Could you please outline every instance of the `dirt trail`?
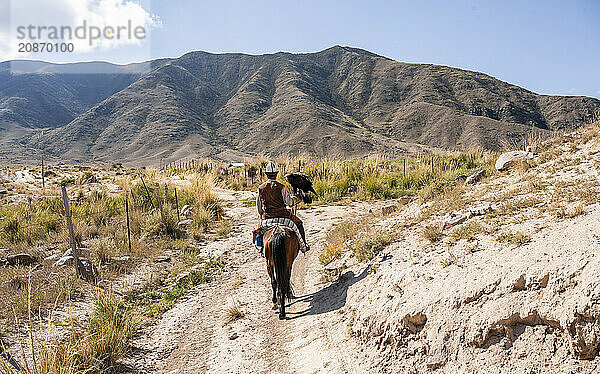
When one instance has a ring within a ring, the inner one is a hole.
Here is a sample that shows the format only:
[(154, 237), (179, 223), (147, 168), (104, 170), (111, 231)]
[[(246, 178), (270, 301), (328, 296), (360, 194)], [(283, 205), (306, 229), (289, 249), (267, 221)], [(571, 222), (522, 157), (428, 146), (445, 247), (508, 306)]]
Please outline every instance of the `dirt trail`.
[[(361, 203), (345, 206), (327, 206), (299, 212), (299, 216), (304, 220), (312, 250), (307, 255), (299, 254), (294, 264), (292, 281), (296, 298), (288, 304), (288, 320), (280, 321), (271, 309), (269, 282), (264, 258), (255, 250), (250, 241), (251, 231), (256, 219), (255, 207), (244, 207), (243, 200), (249, 197), (247, 193), (230, 193), (221, 190), (221, 197), (232, 205), (227, 214), (236, 222), (232, 234), (226, 239), (208, 244), (207, 251), (220, 255), (226, 262), (226, 272), (217, 280), (193, 290), (134, 343), (135, 353), (127, 362), (132, 372), (157, 373), (259, 373), (268, 372), (287, 373), (346, 372), (347, 348), (341, 353), (330, 334), (341, 329), (330, 329), (339, 321), (341, 309), (345, 303), (347, 288), (359, 279), (352, 274), (346, 281), (332, 285), (320, 284), (321, 273), (318, 256), (327, 227), (350, 215), (365, 212), (371, 206)], [(226, 324), (226, 308), (237, 303), (245, 313), (245, 318)], [(236, 333), (238, 338), (230, 339)]]

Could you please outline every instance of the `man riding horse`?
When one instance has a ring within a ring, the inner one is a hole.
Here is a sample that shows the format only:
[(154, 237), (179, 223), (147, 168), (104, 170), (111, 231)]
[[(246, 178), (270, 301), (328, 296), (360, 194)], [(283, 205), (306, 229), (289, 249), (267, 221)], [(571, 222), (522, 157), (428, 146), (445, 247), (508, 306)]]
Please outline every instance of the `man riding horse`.
[(301, 237), (297, 239), (303, 241), (304, 252), (308, 251), (309, 247), (306, 241), (305, 232), (302, 221), (287, 208), (287, 206), (292, 207), (302, 200), (298, 197), (290, 195), (285, 185), (279, 183), (276, 179), (279, 172), (275, 163), (271, 161), (265, 166), (265, 173), (268, 179), (258, 187), (258, 194), (256, 204), (260, 219), (265, 220), (275, 218), (288, 218), (295, 224)]
[(295, 196), (291, 196), (284, 185), (276, 181), (278, 170), (276, 164), (271, 161), (266, 166), (264, 171), (269, 179), (258, 187), (258, 194), (256, 202), (257, 208), (261, 221), (259, 228), (255, 230), (257, 246), (263, 251), (267, 264), (267, 271), (271, 281), (273, 309), (279, 308), (279, 319), (286, 319), (286, 298), (290, 298), (293, 294), (290, 281), (294, 260), (300, 251), (306, 252), (309, 248), (305, 238), (305, 233), (302, 221), (286, 208), (288, 206), (292, 207), (302, 200)]

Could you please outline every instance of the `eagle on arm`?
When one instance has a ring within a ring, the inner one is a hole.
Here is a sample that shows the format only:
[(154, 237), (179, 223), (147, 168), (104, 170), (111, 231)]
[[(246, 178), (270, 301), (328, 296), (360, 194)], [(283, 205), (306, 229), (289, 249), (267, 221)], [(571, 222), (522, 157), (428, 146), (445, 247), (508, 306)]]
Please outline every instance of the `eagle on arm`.
[(293, 190), (294, 195), (298, 195), (298, 190), (300, 191), (299, 196), (304, 202), (308, 204), (312, 202), (312, 198), (310, 192), (314, 193), (316, 196), (316, 193), (312, 185), (312, 181), (308, 177), (307, 175), (301, 172), (292, 172), (292, 173), (285, 175), (284, 179), (290, 184)]

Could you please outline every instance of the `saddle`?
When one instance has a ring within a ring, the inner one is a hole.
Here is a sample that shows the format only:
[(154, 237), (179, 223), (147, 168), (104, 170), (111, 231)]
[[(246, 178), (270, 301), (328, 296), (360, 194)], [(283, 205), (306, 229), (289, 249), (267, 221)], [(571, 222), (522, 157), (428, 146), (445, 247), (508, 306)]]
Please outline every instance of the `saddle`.
[(299, 248), (302, 253), (306, 253), (307, 249), (306, 244), (302, 239), (302, 237), (295, 223), (291, 219), (287, 218), (278, 217), (274, 218), (265, 219), (261, 220), (257, 228), (253, 232), (253, 241), (258, 248), (262, 249), (262, 237), (265, 232), (270, 229), (277, 226), (282, 226), (290, 228), (295, 234), (297, 238), (299, 244)]

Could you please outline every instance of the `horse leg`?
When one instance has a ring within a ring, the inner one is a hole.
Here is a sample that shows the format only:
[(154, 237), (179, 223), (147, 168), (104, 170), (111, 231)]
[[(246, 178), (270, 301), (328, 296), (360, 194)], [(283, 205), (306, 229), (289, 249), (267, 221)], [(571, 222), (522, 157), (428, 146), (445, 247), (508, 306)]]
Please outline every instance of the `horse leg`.
[(272, 300), (273, 306), (273, 310), (277, 310), (277, 298), (276, 296), (277, 284), (274, 273), (274, 270), (270, 264), (268, 262), (267, 267), (268, 275), (269, 275), (273, 292)]
[[(292, 299), (294, 298), (294, 294), (293, 293), (292, 287), (290, 287), (286, 296), (288, 299)], [(292, 264), (291, 262), (288, 266), (288, 274), (292, 274)], [(292, 261), (293, 263), (293, 260)]]
[[(292, 274), (293, 263), (299, 252), (299, 245), (298, 240), (290, 240), (290, 244), (286, 248), (286, 253), (287, 266), (288, 274)], [(290, 299), (294, 298), (293, 289), (290, 287), (286, 296)]]
[(276, 289), (276, 298), (278, 299), (280, 308), (279, 319), (285, 319), (285, 298), (289, 288), (289, 275), (287, 271), (287, 264), (286, 255), (288, 239), (285, 230), (278, 226), (273, 233), (270, 246), (273, 260)]
[(285, 299), (286, 295), (284, 295), (280, 292), (278, 293), (280, 305), (279, 319), (281, 320), (285, 319), (286, 315), (285, 308)]
[[(294, 259), (297, 254), (297, 248), (294, 254), (294, 248), (297, 247), (297, 240), (290, 240), (290, 236), (286, 234), (285, 247), (285, 263), (284, 265), (287, 271), (287, 277), (291, 277), (292, 271), (292, 267)], [(285, 319), (286, 315), (285, 308), (286, 298), (292, 298), (292, 290), (289, 284), (290, 281), (289, 278), (287, 280), (288, 285), (285, 292), (280, 292), (280, 308), (279, 319), (281, 320)]]
[(277, 283), (274, 277), (272, 277), (271, 280), (271, 284), (273, 292), (272, 300), (273, 306), (273, 310), (276, 310), (277, 308), (277, 300), (278, 302), (277, 295)]

